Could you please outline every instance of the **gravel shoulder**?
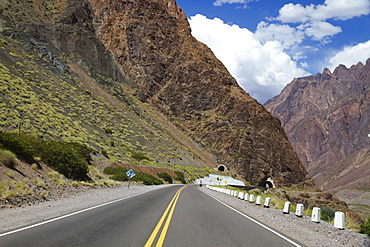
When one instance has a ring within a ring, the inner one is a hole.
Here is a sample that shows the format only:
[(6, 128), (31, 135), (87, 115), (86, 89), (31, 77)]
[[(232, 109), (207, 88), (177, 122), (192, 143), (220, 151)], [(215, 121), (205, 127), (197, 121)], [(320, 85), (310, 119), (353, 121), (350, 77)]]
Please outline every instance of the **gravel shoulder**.
[[(332, 246), (370, 246), (370, 240), (366, 235), (357, 233), (350, 230), (339, 230), (326, 222), (312, 223), (310, 217), (306, 216), (299, 218), (292, 213), (288, 214), (283, 214), (281, 210), (269, 208), (267, 209), (234, 197), (210, 190), (200, 186), (200, 190), (216, 198), (232, 207), (280, 232), (295, 239), (308, 246), (317, 246), (321, 247)], [(65, 197), (54, 200), (42, 202), (36, 205), (0, 210), (0, 216), (1, 220), (0, 229), (0, 233), (12, 230), (23, 226), (32, 224), (74, 212), (103, 203), (126, 197), (140, 194), (171, 185), (147, 186), (132, 183), (129, 190), (126, 183), (114, 188), (91, 189), (70, 194)]]

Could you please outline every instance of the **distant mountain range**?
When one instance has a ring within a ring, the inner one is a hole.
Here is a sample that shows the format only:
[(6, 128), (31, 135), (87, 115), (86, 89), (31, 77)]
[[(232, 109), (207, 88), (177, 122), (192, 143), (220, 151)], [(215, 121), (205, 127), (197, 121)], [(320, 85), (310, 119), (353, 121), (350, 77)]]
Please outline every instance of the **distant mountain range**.
[(348, 68), (340, 64), (333, 72), (326, 69), (321, 73), (311, 76), (295, 79), (277, 96), (266, 102), (265, 106), (269, 111), (280, 119), (289, 139), (302, 162), (317, 185), (323, 189), (335, 192), (347, 189), (370, 189), (370, 183), (370, 62), (369, 58), (365, 64), (359, 63)]

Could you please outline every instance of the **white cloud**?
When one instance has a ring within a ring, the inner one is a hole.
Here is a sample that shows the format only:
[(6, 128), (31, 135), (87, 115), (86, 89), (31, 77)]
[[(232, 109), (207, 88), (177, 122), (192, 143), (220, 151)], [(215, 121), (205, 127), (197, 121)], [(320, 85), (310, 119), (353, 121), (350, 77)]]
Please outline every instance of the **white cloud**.
[(296, 29), (303, 31), (306, 35), (314, 40), (325, 44), (331, 42), (330, 38), (342, 31), (341, 27), (330, 24), (327, 20), (331, 19), (338, 20), (346, 20), (364, 15), (368, 15), (370, 12), (370, 0), (327, 0), (322, 4), (316, 5), (312, 4), (304, 6), (300, 4), (294, 4), (290, 3), (283, 6), (279, 11), (279, 16), (274, 19), (283, 23), (302, 23)]
[(330, 37), (331, 37), (343, 31), (342, 30), (341, 28), (337, 26), (333, 26), (333, 25), (327, 22), (315, 22), (308, 24), (299, 26), (298, 28), (304, 30), (307, 36), (311, 36), (313, 40), (320, 41), (324, 41), (322, 42), (326, 43), (325, 41)]
[(222, 6), (222, 5), (227, 3), (230, 4), (245, 4), (245, 5), (249, 2), (254, 0), (217, 0), (212, 4), (215, 6)]
[(349, 46), (344, 48), (329, 59), (329, 63), (327, 67), (332, 71), (339, 65), (342, 64), (346, 66), (348, 68), (353, 65), (358, 63), (360, 61), (364, 64), (365, 64), (367, 59), (370, 58), (370, 39), (369, 41), (362, 43), (360, 43), (354, 46)]
[(283, 51), (283, 47), (279, 41), (267, 41), (263, 43), (256, 39), (253, 33), (247, 29), (234, 25), (228, 25), (218, 18), (212, 19), (208, 19), (204, 16), (199, 14), (189, 19), (193, 36), (210, 47), (215, 54), (224, 64), (229, 71), (236, 79), (241, 87), (253, 97), (262, 103), (276, 95), (295, 77), (299, 77), (308, 75), (308, 73), (298, 67), (296, 63)]
[(258, 24), (257, 29), (254, 35), (257, 40), (264, 42), (271, 41), (275, 40), (280, 42), (283, 48), (288, 48), (296, 44), (297, 44), (301, 43), (304, 38), (304, 32), (302, 31), (285, 24), (284, 25), (274, 24), (269, 24), (263, 21)]
[(283, 6), (279, 11), (279, 15), (276, 19), (284, 23), (302, 23), (316, 21), (324, 21), (328, 19), (333, 19), (346, 20), (363, 15), (368, 15), (370, 12), (370, 0), (327, 0), (321, 5), (315, 5), (311, 4), (304, 7), (300, 4), (294, 4), (290, 3)]

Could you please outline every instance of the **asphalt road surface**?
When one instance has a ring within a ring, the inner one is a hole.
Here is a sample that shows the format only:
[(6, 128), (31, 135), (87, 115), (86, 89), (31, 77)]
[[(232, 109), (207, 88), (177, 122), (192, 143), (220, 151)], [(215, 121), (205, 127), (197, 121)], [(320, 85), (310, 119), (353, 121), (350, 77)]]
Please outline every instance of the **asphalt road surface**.
[(18, 247), (65, 246), (110, 246), (131, 246), (135, 247), (142, 246), (198, 246), (202, 247), (215, 246), (301, 246), (296, 241), (291, 240), (252, 221), (201, 191), (194, 185), (175, 185), (166, 187), (78, 213), (34, 226), (29, 226), (25, 229), (10, 233), (0, 234), (0, 246)]

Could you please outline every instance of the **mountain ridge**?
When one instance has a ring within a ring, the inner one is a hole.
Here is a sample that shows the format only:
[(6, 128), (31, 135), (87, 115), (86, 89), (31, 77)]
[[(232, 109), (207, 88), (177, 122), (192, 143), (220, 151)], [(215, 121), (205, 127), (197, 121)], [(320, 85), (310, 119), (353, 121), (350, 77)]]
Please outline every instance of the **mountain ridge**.
[(368, 188), (369, 170), (368, 172), (370, 138), (368, 137), (370, 108), (370, 77), (370, 58), (365, 65), (360, 62), (348, 68), (341, 64), (332, 72), (327, 69), (313, 76), (295, 79), (277, 96), (266, 102), (265, 107), (281, 120), (289, 138), (308, 172), (322, 189), (335, 192), (341, 189), (359, 189)]

